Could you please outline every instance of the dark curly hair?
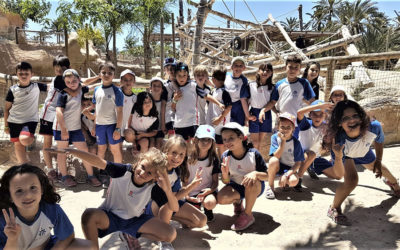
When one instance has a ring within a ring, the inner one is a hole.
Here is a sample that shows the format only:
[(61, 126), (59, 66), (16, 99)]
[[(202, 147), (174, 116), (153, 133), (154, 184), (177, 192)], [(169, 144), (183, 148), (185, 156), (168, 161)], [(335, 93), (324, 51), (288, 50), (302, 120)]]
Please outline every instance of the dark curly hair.
[(21, 164), (23, 165), (14, 166), (8, 169), (3, 175), (0, 181), (0, 207), (1, 209), (10, 207), (12, 204), (10, 192), (9, 187), (10, 189), (10, 182), (17, 173), (21, 175), (27, 173), (34, 174), (38, 177), (41, 187), (43, 193), (40, 201), (48, 202), (46, 203), (54, 204), (59, 202), (61, 198), (59, 194), (55, 192), (55, 188), (51, 185), (48, 178), (46, 174), (43, 170), (38, 167), (32, 165), (26, 164)]
[(367, 115), (365, 111), (357, 102), (349, 100), (344, 100), (346, 101), (341, 101), (337, 103), (332, 112), (330, 119), (328, 123), (327, 129), (325, 137), (323, 141), (323, 148), (327, 149), (331, 149), (332, 143), (332, 139), (337, 137), (340, 133), (345, 133), (341, 125), (343, 116), (345, 110), (349, 108), (353, 108), (360, 117), (361, 124), (360, 125), (360, 136), (365, 135), (369, 127), (370, 123), (370, 119), (368, 115)]
[(137, 100), (133, 107), (133, 110), (137, 112), (140, 115), (138, 116), (143, 116), (143, 104), (146, 98), (150, 98), (152, 102), (152, 107), (149, 113), (149, 116), (154, 117), (158, 117), (158, 113), (153, 96), (149, 93), (144, 91), (145, 92), (140, 92), (137, 96)]
[[(272, 84), (273, 72), (273, 67), (271, 63), (265, 63), (267, 64), (262, 64), (259, 66), (259, 70), (263, 70), (263, 71), (267, 69), (271, 71), (272, 72), (271, 76), (267, 79), (266, 85), (268, 85), (268, 90), (271, 90), (274, 86), (273, 82)], [(259, 73), (257, 71), (256, 78), (257, 88), (261, 86), (262, 85), (260, 81), (261, 77)]]

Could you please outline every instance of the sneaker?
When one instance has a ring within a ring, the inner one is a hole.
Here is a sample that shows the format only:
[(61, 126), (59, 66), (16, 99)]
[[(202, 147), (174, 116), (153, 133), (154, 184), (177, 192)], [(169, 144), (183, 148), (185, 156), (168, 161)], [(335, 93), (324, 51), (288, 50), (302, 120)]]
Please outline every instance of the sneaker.
[(274, 200), (276, 198), (275, 195), (275, 194), (271, 187), (268, 186), (266, 189), (265, 194), (266, 198), (272, 200)]
[(255, 219), (253, 215), (247, 215), (248, 214), (244, 213), (245, 212), (241, 213), (235, 222), (231, 227), (232, 230), (236, 231), (240, 231), (245, 229), (252, 225), (254, 223)]
[(395, 188), (394, 188), (398, 182), (400, 181), (396, 180), (396, 183), (392, 183), (388, 180), (386, 179), (388, 178), (383, 178), (383, 182), (390, 187), (391, 191), (391, 195), (393, 195), (395, 197), (400, 198), (400, 188), (399, 190), (395, 190)]
[(302, 178), (299, 178), (298, 184), (294, 187), (293, 186), (294, 191), (298, 192), (302, 192), (302, 185), (301, 187), (302, 182)]
[(90, 185), (94, 187), (98, 187), (102, 185), (102, 183), (95, 177), (97, 176), (88, 176), (88, 181)]
[(83, 184), (87, 183), (88, 176), (85, 170), (80, 167), (80, 166), (76, 168), (75, 177), (76, 182), (79, 184)]
[(67, 176), (63, 176), (61, 179), (62, 182), (65, 187), (75, 187), (77, 184), (71, 175), (65, 175)]
[(307, 170), (308, 173), (311, 179), (318, 180), (319, 180), (319, 179), (318, 175), (317, 175), (312, 167), (309, 167)]
[(121, 232), (119, 232), (119, 236), (121, 240), (122, 241), (126, 244), (129, 250), (140, 250), (141, 248), (140, 244), (137, 238), (134, 237), (128, 234)]
[(166, 242), (160, 241), (159, 244), (159, 249), (162, 250), (174, 250), (174, 248), (170, 242)]
[(241, 200), (240, 203), (233, 203), (234, 207), (234, 214), (236, 215), (240, 215), (244, 210), (243, 204), (243, 200)]
[(336, 224), (347, 226), (350, 226), (350, 223), (348, 219), (345, 215), (341, 214), (343, 213), (337, 209), (333, 208), (330, 206), (328, 210), (327, 216), (333, 220)]
[(204, 208), (204, 214), (205, 214), (207, 218), (207, 222), (211, 222), (215, 220), (213, 213), (213, 212), (214, 211), (210, 210)]

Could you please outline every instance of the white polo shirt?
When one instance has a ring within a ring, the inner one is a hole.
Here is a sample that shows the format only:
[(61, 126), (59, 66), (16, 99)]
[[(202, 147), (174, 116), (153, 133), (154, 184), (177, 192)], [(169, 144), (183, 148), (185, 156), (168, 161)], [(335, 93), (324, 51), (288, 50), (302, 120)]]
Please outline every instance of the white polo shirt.
[[(294, 166), (296, 162), (300, 161), (304, 161), (304, 152), (299, 141), (294, 137), (293, 138), (293, 135), (291, 139), (286, 141), (285, 147), (280, 159), (280, 163), (282, 163), (290, 167)], [(276, 151), (281, 144), (282, 140), (278, 137), (277, 133), (276, 133), (271, 136), (271, 139), (270, 156), (273, 156)]]
[(219, 163), (218, 159), (214, 159), (213, 164), (210, 163), (208, 156), (204, 159), (200, 159), (193, 165), (189, 165), (188, 168), (190, 175), (189, 173), (188, 183), (190, 183), (194, 180), (197, 170), (202, 171), (202, 175), (201, 176), (202, 180), (200, 184), (192, 190), (189, 194), (189, 196), (194, 196), (200, 193), (201, 191), (202, 190), (206, 188), (210, 188), (212, 184), (213, 175), (221, 172), (219, 167)]
[(270, 91), (268, 88), (268, 85), (265, 85), (257, 87), (257, 82), (253, 81), (249, 83), (250, 101), (250, 105), (252, 108), (261, 109), (270, 101), (271, 94), (273, 90), (273, 87)]
[(107, 125), (116, 124), (117, 120), (116, 107), (123, 107), (124, 96), (120, 88), (116, 87), (116, 86), (112, 84), (106, 87), (102, 85), (95, 88), (94, 93), (93, 99), (93, 103), (96, 104), (96, 125)]

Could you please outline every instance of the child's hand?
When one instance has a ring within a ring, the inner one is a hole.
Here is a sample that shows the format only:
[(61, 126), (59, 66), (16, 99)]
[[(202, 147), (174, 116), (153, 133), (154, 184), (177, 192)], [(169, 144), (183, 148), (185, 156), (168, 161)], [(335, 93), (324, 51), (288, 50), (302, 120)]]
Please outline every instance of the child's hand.
[(320, 108), (321, 109), (323, 110), (326, 109), (331, 111), (334, 107), (335, 106), (334, 104), (330, 102), (325, 102), (327, 103), (322, 104)]
[(221, 111), (224, 111), (225, 107), (226, 106), (221, 103), (218, 104), (218, 105)]
[(203, 202), (203, 201), (207, 195), (210, 195), (208, 194), (212, 193), (212, 189), (210, 188), (206, 188), (200, 191), (202, 192), (198, 194), (197, 197), (198, 202)]
[(376, 178), (381, 178), (382, 176), (382, 169), (381, 171), (382, 165), (381, 160), (375, 160), (373, 169), (373, 173), (375, 173)]
[(184, 199), (186, 199), (186, 201), (194, 203), (199, 203), (202, 201), (199, 201), (198, 197), (192, 197), (188, 196)]
[(10, 134), (10, 130), (8, 126), (5, 126), (4, 129), (4, 133), (6, 134)]
[(162, 124), (161, 127), (161, 131), (165, 134), (167, 134), (168, 131), (167, 130), (165, 124)]
[(335, 158), (342, 158), (343, 154), (344, 144), (342, 145), (336, 144), (335, 137), (332, 141), (332, 150), (334, 153), (335, 154)]
[(278, 132), (278, 136), (282, 141), (286, 141), (285, 136), (286, 135), (280, 132)]
[(61, 140), (67, 141), (68, 139), (69, 141), (69, 134), (67, 130), (63, 129), (61, 131)]
[(289, 176), (287, 172), (283, 175), (282, 175), (279, 181), (279, 185), (281, 188), (288, 187), (289, 185)]
[(228, 156), (224, 158), (222, 163), (221, 164), (221, 169), (222, 175), (228, 176), (229, 174), (229, 165), (230, 157), (232, 156)]
[(258, 179), (257, 178), (256, 172), (254, 171), (252, 172), (251, 172), (245, 175), (243, 180), (242, 181), (241, 185), (246, 186), (244, 187), (248, 187), (254, 185)]
[(117, 130), (114, 130), (113, 135), (113, 140), (119, 140), (121, 137), (121, 132)]
[(262, 109), (259, 114), (259, 117), (258, 118), (260, 123), (264, 123), (263, 122), (265, 119), (265, 114), (264, 109)]
[(171, 188), (168, 177), (166, 170), (162, 171), (157, 171), (157, 183), (161, 188), (164, 192), (172, 191), (171, 190)]
[(173, 100), (174, 102), (178, 102), (183, 96), (182, 92), (183, 91), (179, 90), (175, 92), (174, 95)]
[(96, 137), (96, 131), (94, 127), (91, 131), (91, 135), (94, 137)]
[(50, 153), (54, 153), (67, 154), (68, 152), (68, 148), (45, 148), (44, 151), (46, 151)]
[(200, 184), (202, 180), (202, 177), (201, 176), (203, 172), (203, 170), (201, 170), (197, 169), (195, 176), (195, 177), (191, 183), (192, 184), (196, 186)]
[(4, 233), (10, 241), (18, 241), (19, 236), (21, 232), (21, 226), (15, 222), (15, 217), (14, 213), (11, 207), (9, 210), (10, 215), (9, 216), (6, 210), (7, 209), (2, 209), (3, 214), (6, 224), (4, 228)]
[(246, 118), (250, 121), (256, 121), (257, 119), (257, 117), (253, 115), (251, 115)]

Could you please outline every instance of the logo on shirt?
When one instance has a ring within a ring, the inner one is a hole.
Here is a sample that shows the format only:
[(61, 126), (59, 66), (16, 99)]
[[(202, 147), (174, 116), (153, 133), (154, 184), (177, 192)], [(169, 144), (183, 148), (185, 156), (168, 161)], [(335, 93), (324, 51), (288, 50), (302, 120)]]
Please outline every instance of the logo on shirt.
[(258, 88), (258, 92), (261, 93), (263, 92), (263, 89), (262, 88)]
[(42, 236), (46, 234), (46, 230), (43, 228), (41, 228), (39, 232), (39, 236)]
[(133, 191), (131, 190), (128, 194), (128, 196), (133, 197)]
[(242, 169), (241, 165), (239, 165), (238, 164), (237, 169)]
[(287, 150), (289, 151), (287, 152), (292, 153), (292, 149), (291, 148)]
[(298, 95), (298, 93), (295, 89), (292, 93), (293, 98), (294, 97), (297, 97)]

